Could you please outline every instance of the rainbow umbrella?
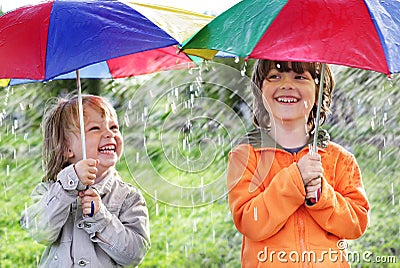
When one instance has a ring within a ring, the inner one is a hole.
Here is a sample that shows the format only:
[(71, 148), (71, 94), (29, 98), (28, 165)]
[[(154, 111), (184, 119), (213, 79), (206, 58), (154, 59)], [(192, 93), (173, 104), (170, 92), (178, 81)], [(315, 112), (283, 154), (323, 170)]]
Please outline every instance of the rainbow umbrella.
[(0, 17), (0, 41), (3, 45), (0, 49), (0, 78), (13, 78), (9, 80), (1, 80), (0, 85), (4, 86), (57, 79), (76, 79), (75, 71), (79, 69), (81, 78), (121, 78), (151, 73), (161, 71), (195, 66), (192, 59), (183, 53), (177, 53), (177, 46), (210, 21), (213, 17), (184, 10), (170, 7), (127, 2), (101, 0), (69, 1), (53, 0), (36, 5), (26, 6), (10, 12)]
[(0, 16), (0, 78), (4, 78), (3, 83), (16, 84), (49, 80), (75, 78), (76, 74), (80, 108), (80, 124), (83, 154), (85, 159), (85, 146), (81, 97), (80, 78), (120, 78), (174, 68), (182, 68), (182, 63), (194, 64), (184, 53), (176, 54), (177, 45), (211, 20), (212, 17), (179, 9), (113, 0), (49, 0), (35, 5), (25, 6)]
[[(199, 56), (206, 59), (211, 59), (220, 52), (230, 53), (240, 57), (287, 61), (318, 62), (349, 66), (389, 74), (400, 72), (400, 1), (352, 0), (341, 1), (337, 0), (326, 1), (320, 0), (243, 0), (218, 16), (183, 44), (182, 51), (188, 54)], [(318, 127), (316, 123), (314, 139), (314, 149), (316, 150)], [(317, 123), (319, 120), (321, 99), (317, 107)], [(324, 84), (320, 83), (320, 98)], [(323, 78), (325, 68), (320, 72)]]

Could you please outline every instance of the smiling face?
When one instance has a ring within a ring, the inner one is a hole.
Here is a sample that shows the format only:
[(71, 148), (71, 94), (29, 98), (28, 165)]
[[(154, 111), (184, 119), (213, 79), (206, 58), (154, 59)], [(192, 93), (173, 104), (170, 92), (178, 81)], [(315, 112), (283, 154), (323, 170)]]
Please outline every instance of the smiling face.
[(298, 73), (292, 70), (289, 62), (289, 70), (281, 71), (275, 68), (270, 69), (262, 83), (261, 89), (264, 99), (266, 109), (276, 122), (293, 122), (303, 126), (307, 123), (308, 118), (316, 98), (316, 89), (314, 80), (309, 71), (305, 70), (301, 73)]
[[(122, 153), (123, 147), (123, 140), (116, 117), (106, 114), (101, 113), (101, 111), (88, 106), (84, 108), (85, 118), (85, 127), (86, 149), (87, 158), (97, 159), (99, 160), (98, 171), (98, 175), (103, 174), (111, 168), (115, 166)], [(75, 163), (82, 159), (81, 141), (79, 132), (73, 132), (68, 135), (69, 143), (69, 163)]]

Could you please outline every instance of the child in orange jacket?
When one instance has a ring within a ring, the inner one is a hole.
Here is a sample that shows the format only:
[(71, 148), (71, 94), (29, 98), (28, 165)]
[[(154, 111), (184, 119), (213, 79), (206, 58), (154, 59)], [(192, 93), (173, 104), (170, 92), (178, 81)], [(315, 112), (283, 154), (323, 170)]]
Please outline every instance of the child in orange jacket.
[[(355, 239), (360, 237), (367, 229), (369, 206), (356, 160), (352, 154), (336, 143), (329, 141), (329, 136), (325, 130), (318, 133), (318, 153), (312, 153), (311, 147), (317, 109), (319, 79), (322, 63), (279, 62), (264, 60), (257, 60), (252, 79), (252, 86), (254, 97), (254, 122), (257, 128), (249, 133), (229, 155), (227, 181), (229, 190), (228, 199), (234, 222), (238, 230), (243, 234), (241, 259), (243, 267), (349, 267), (345, 250), (345, 239)], [(321, 114), (321, 125), (329, 112), (334, 83), (330, 68), (326, 66)]]

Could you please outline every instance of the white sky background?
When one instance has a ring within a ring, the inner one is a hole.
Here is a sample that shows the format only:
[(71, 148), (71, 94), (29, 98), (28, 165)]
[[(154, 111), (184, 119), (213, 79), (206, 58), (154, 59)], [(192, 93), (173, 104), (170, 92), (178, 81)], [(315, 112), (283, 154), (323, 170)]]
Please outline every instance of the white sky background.
[[(200, 13), (205, 13), (211, 15), (217, 15), (221, 13), (241, 0), (132, 0), (132, 2), (137, 2), (155, 4), (175, 7), (193, 11)], [(0, 5), (3, 12), (6, 12), (16, 8), (24, 5), (33, 4), (41, 2), (41, 0), (0, 0)]]

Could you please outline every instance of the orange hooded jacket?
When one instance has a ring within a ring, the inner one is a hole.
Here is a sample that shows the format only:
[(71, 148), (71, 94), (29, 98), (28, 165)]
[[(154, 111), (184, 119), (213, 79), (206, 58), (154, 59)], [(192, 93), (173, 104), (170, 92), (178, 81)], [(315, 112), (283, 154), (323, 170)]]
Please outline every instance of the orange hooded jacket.
[(291, 154), (275, 143), (273, 139), (263, 131), (255, 130), (248, 134), (246, 141), (238, 145), (229, 155), (227, 182), (229, 191), (228, 196), (230, 208), (235, 225), (239, 232), (243, 234), (241, 259), (243, 267), (348, 267), (345, 250), (346, 244), (345, 239), (355, 239), (360, 237), (365, 231), (367, 227), (369, 206), (362, 182), (359, 168), (353, 155), (340, 146), (329, 141), (329, 136), (325, 131), (324, 139), (319, 140), (321, 145), (317, 151), (321, 155), (324, 171), (322, 181), (322, 191), (319, 201), (311, 206), (305, 204), (305, 188), (296, 162), (309, 151), (306, 145), (300, 152)]

